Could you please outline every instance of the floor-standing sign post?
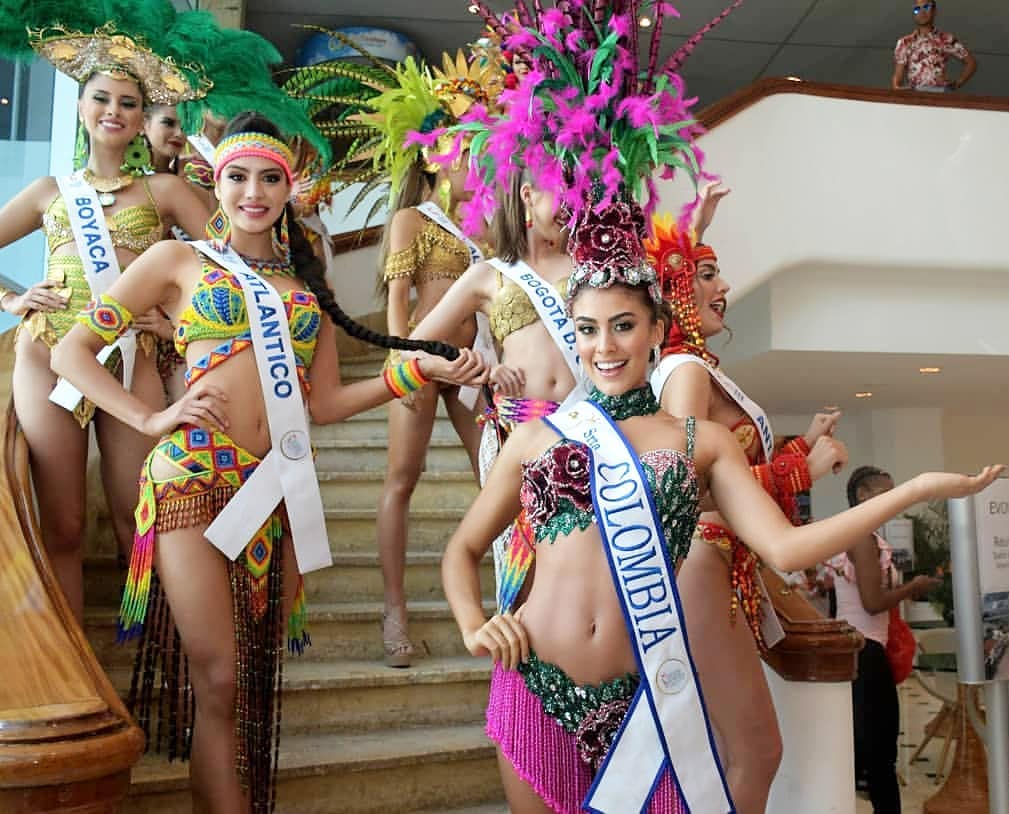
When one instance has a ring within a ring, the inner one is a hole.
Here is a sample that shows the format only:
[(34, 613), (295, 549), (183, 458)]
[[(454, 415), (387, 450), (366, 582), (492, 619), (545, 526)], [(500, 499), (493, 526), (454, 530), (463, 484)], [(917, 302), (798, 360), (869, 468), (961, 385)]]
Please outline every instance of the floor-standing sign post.
[(984, 739), (986, 743), (990, 814), (1009, 814), (1009, 478), (1001, 478), (977, 496), (949, 501), (953, 589), (958, 652), (957, 661), (960, 683), (984, 684), (986, 715)]

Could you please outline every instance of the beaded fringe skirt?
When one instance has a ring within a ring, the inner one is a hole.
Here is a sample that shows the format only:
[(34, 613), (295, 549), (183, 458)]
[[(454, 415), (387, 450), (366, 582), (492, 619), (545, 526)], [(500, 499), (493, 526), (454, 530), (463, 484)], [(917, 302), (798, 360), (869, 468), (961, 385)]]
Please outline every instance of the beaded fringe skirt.
[[(531, 786), (554, 813), (561, 814), (580, 814), (583, 802), (593, 782), (593, 770), (580, 756), (578, 738), (544, 711), (542, 700), (527, 688), (525, 680), (518, 671), (508, 671), (495, 664), (491, 684), (487, 713), (486, 733), (495, 743), (521, 779)], [(668, 768), (663, 774), (648, 809), (649, 814), (687, 814)]]
[[(139, 638), (128, 706), (147, 736), (149, 748), (167, 751), (169, 759), (189, 757), (195, 708), (187, 661), (168, 603), (153, 566), (156, 534), (210, 523), (257, 467), (260, 459), (235, 445), (225, 434), (184, 426), (160, 441), (146, 461), (140, 481), (140, 501), (136, 512), (137, 530), (119, 619), (120, 641)], [(249, 790), (254, 813), (274, 810), (280, 723), (280, 696), (284, 642), (282, 557), (279, 550), (284, 532), (283, 510), (271, 515), (235, 562), (228, 562), (236, 641), (236, 767), (243, 787)], [(305, 610), (303, 586), (299, 587), (288, 625), (288, 647), (298, 653), (310, 642), (304, 630)], [(171, 462), (180, 474), (157, 482), (150, 473), (154, 460)]]

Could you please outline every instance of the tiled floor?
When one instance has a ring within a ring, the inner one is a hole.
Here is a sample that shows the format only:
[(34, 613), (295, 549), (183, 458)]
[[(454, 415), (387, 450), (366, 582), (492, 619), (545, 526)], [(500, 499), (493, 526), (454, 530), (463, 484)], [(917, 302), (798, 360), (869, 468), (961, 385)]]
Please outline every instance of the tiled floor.
[[(911, 764), (909, 760), (924, 737), (924, 727), (940, 710), (940, 702), (922, 688), (913, 675), (899, 687), (901, 714), (901, 732), (898, 743), (898, 771), (906, 783), (901, 788), (903, 814), (921, 814), (923, 803), (941, 788), (935, 782), (937, 766), (944, 744), (943, 738), (937, 737), (932, 739), (918, 760)], [(872, 807), (867, 799), (860, 795), (856, 807), (857, 814), (872, 814)], [(947, 757), (947, 772), (953, 758), (954, 742)]]

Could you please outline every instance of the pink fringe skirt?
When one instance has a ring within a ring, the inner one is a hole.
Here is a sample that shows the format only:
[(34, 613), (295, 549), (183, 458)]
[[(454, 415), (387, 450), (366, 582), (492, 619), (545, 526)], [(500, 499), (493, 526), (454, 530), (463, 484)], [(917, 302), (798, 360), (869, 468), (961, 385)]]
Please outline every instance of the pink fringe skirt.
[[(493, 740), (521, 778), (533, 788), (556, 814), (578, 814), (594, 779), (591, 769), (580, 757), (575, 735), (568, 732), (544, 711), (540, 699), (528, 689), (519, 671), (508, 671), (495, 664), (491, 684), (487, 712), (486, 734)], [(682, 805), (670, 772), (666, 768), (648, 810), (652, 814), (686, 814), (686, 808)]]

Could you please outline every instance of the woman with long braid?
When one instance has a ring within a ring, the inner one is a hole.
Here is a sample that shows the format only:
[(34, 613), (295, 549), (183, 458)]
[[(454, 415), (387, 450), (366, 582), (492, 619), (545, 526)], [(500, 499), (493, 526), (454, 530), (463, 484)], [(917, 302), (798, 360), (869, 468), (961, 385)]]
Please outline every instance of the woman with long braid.
[[(413, 342), (377, 334), (354, 323), (341, 311), (325, 283), (320, 264), (293, 218), (288, 201), (292, 190), (291, 152), (271, 122), (251, 112), (233, 120), (215, 154), (218, 241), (193, 248), (177, 240), (160, 243), (86, 310), (54, 354), (53, 366), (108, 412), (148, 436), (162, 436), (144, 465), (133, 558), (119, 621), (124, 638), (144, 632), (137, 664), (135, 710), (140, 721), (150, 722), (156, 653), (173, 653), (169, 618), (174, 620), (186, 656), (193, 699), (177, 684), (178, 654), (160, 665), (163, 677), (159, 709), (169, 716), (169, 751), (192, 756), (191, 779), (196, 810), (225, 813), (272, 810), (284, 624), (293, 650), (305, 646), (303, 597), (295, 556), (302, 560), (291, 491), (232, 559), (212, 547), (212, 527), (249, 488), (262, 460), (281, 451), (270, 471), (280, 473), (307, 454), (304, 438), (290, 432), (273, 438), (276, 396), (287, 398), (300, 390), (314, 423), (334, 422), (402, 396), (433, 380), (475, 383), (483, 365), (475, 353), (462, 349), (454, 362), (425, 353), (370, 380), (344, 385), (340, 377), (333, 325), (383, 347), (455, 355), (455, 349), (436, 343)], [(165, 410), (153, 410), (130, 394), (94, 360), (94, 353), (130, 326), (131, 313), (162, 306), (178, 326), (175, 343), (187, 362), (188, 393)], [(285, 312), (287, 332), (275, 321), (277, 309)], [(195, 722), (187, 721), (195, 700)]]

